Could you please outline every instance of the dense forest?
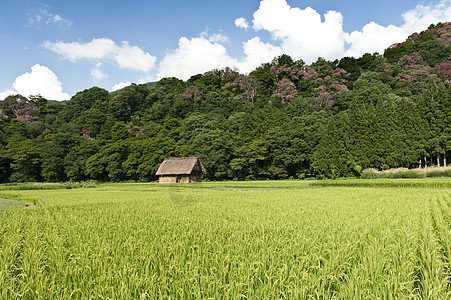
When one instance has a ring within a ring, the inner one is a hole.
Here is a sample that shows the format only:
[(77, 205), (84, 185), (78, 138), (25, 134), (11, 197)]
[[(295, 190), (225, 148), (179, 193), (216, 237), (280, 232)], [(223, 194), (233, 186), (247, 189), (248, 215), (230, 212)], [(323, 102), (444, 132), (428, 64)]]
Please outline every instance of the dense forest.
[(231, 68), (219, 69), (193, 76), (187, 81), (169, 77), (148, 85), (132, 85), (113, 93), (96, 86), (78, 93), (65, 103), (50, 101), (39, 96), (10, 96), (0, 103), (0, 182), (20, 182), (43, 181), (50, 182), (96, 180), (101, 181), (154, 181), (156, 170), (165, 157), (200, 156), (211, 180), (236, 180), (306, 178), (333, 178), (359, 175), (366, 168), (386, 169), (401, 167), (416, 168), (420, 166), (445, 165), (451, 158), (451, 23), (440, 23), (421, 33), (411, 35), (405, 42), (391, 46), (382, 54), (366, 54), (359, 58), (347, 57), (332, 62), (320, 58), (308, 66), (301, 60), (296, 61), (287, 55), (283, 55), (245, 75)]

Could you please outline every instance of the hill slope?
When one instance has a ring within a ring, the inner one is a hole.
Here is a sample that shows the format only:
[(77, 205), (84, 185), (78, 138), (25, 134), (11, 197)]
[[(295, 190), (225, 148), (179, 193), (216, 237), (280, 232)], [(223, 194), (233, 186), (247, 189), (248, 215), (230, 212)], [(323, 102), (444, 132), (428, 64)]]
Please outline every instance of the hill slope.
[(200, 156), (207, 171), (207, 178), (213, 180), (236, 179), (264, 179), (357, 176), (366, 168), (385, 169), (389, 168), (445, 165), (451, 158), (450, 23), (436, 25), (421, 33), (412, 35), (404, 42), (387, 49), (384, 54), (366, 54), (359, 58), (347, 57), (334, 61), (319, 59), (310, 65), (283, 55), (245, 75), (228, 68), (196, 75), (185, 81), (169, 78), (145, 85), (132, 85), (114, 93), (95, 87), (79, 92), (65, 106), (40, 98), (9, 97), (2, 102), (0, 116), (0, 182), (87, 180), (116, 181), (129, 180), (144, 181), (156, 179), (155, 173), (163, 158), (178, 156)]

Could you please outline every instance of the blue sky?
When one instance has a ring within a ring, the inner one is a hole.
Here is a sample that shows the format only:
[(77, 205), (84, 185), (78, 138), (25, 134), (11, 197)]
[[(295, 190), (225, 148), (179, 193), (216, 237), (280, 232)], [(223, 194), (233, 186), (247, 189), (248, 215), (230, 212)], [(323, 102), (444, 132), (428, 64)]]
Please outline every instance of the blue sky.
[(239, 68), (240, 72), (247, 73), (276, 56), (285, 53), (309, 63), (320, 57), (332, 59), (348, 56), (358, 57), (367, 52), (381, 52), (393, 43), (402, 41), (413, 32), (425, 30), (430, 23), (451, 21), (451, 0), (419, 1), (405, 0), (351, 1), (321, 0), (240, 0), (154, 1), (80, 0), (76, 1), (58, 0), (4, 0), (1, 12), (0, 37), (3, 42), (0, 51), (0, 98), (19, 93), (25, 96), (40, 94), (48, 99), (67, 100), (77, 92), (97, 85), (110, 91), (128, 84), (154, 81), (164, 77), (173, 76), (186, 80), (192, 75), (227, 66)]

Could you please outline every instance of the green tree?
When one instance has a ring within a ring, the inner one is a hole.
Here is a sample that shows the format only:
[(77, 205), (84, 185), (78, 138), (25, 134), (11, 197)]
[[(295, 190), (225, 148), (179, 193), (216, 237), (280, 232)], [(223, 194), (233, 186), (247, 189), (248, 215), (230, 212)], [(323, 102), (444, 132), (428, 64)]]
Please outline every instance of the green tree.
[(355, 176), (357, 165), (354, 158), (349, 151), (349, 145), (350, 119), (348, 111), (344, 111), (330, 118), (321, 135), (319, 142), (312, 156), (312, 164), (313, 174), (319, 178), (326, 177), (333, 178), (351, 176)]
[(242, 180), (244, 179), (249, 180), (253, 180), (257, 179), (268, 178), (270, 175), (269, 171), (264, 167), (266, 167), (266, 163), (268, 151), (263, 140), (255, 140), (248, 144), (244, 145), (236, 149), (233, 154), (235, 158), (231, 160), (230, 167), (235, 178)]
[(28, 139), (26, 140), (16, 141), (12, 141), (8, 144), (6, 148), (8, 153), (8, 156), (11, 162), (10, 166), (11, 170), (9, 181), (14, 182), (33, 182), (41, 180), (41, 157), (40, 146), (32, 140)]
[(84, 112), (89, 109), (93, 108), (104, 111), (107, 111), (108, 105), (108, 101), (110, 96), (108, 91), (104, 89), (97, 87), (92, 87), (94, 88), (87, 89), (81, 92), (79, 92), (69, 100), (60, 113), (60, 117), (66, 122), (68, 122), (80, 116)]
[(211, 180), (222, 180), (229, 179), (231, 174), (230, 173), (229, 164), (232, 158), (232, 154), (236, 143), (236, 137), (228, 132), (218, 129), (212, 130), (205, 130), (192, 137), (186, 144), (189, 151), (190, 155), (200, 157), (207, 172), (205, 177)]
[(73, 145), (72, 138), (70, 134), (59, 133), (57, 134), (50, 134), (45, 137), (43, 145), (41, 148), (42, 168), (42, 176), (45, 181), (50, 182), (58, 182), (65, 181), (68, 179), (65, 172), (65, 158), (68, 154), (69, 150)]
[(102, 181), (109, 181), (118, 182), (127, 179), (125, 175), (127, 170), (124, 169), (122, 165), (128, 155), (129, 141), (124, 141), (120, 140), (115, 142), (103, 145), (99, 152), (93, 155), (86, 160), (86, 174), (91, 179)]
[(167, 138), (155, 138), (151, 139), (145, 138), (140, 138), (136, 139), (130, 143), (128, 158), (123, 162), (123, 168), (126, 172), (127, 178), (138, 181), (148, 181), (157, 179), (156, 172), (159, 166), (164, 159), (169, 157), (178, 156), (176, 144), (174, 140), (166, 137)]
[(265, 145), (268, 150), (269, 161), (270, 165), (268, 169), (274, 179), (291, 177), (294, 178), (303, 178), (312, 176), (312, 170), (311, 161), (314, 150), (317, 146), (321, 137), (321, 134), (324, 130), (324, 124), (329, 116), (323, 112), (316, 112), (312, 114), (294, 118), (289, 122), (282, 126), (273, 128), (269, 130), (265, 139)]
[(69, 150), (67, 154), (64, 159), (64, 170), (66, 175), (69, 180), (74, 181), (80, 181), (90, 179), (86, 172), (86, 161), (92, 156), (99, 152), (102, 147), (105, 143), (105, 141), (98, 139), (93, 139), (85, 137), (76, 136), (72, 136), (74, 144)]

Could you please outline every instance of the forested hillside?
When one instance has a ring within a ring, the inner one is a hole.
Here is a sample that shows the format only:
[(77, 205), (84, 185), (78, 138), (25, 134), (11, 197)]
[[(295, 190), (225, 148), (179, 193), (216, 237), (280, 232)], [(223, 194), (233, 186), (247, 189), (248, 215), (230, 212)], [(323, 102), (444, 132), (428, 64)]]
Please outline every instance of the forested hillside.
[(187, 82), (173, 78), (166, 78), (152, 85), (132, 85), (114, 93), (95, 87), (79, 92), (66, 103), (57, 103), (38, 96), (27, 98), (19, 95), (6, 98), (0, 105), (0, 182), (91, 180), (108, 181), (146, 181), (156, 179), (155, 172), (165, 157), (200, 156), (207, 171), (207, 178), (213, 180), (237, 179), (332, 178), (347, 176), (358, 176), (364, 168), (386, 169), (391, 168), (442, 165), (451, 159), (451, 23), (432, 25), (424, 32), (410, 36), (404, 43), (394, 45), (381, 54), (366, 54), (359, 58), (346, 57), (335, 61), (320, 59), (310, 65), (283, 55), (245, 75), (228, 68), (193, 76)]

